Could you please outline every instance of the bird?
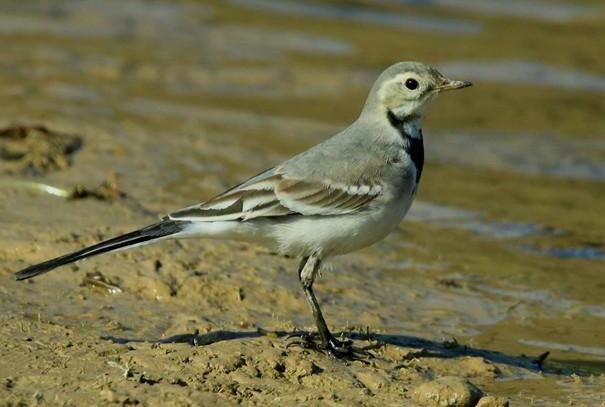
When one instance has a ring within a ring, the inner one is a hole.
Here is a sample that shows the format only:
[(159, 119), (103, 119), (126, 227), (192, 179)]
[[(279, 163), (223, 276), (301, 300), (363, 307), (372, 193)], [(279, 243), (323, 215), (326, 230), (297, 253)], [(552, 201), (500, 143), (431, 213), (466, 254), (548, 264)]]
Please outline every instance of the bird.
[(26, 268), (15, 274), (17, 280), (26, 280), (85, 258), (135, 247), (167, 239), (192, 238), (224, 239), (256, 243), (278, 254), (299, 259), (298, 278), (316, 324), (319, 342), (318, 347), (337, 357), (351, 354), (351, 342), (338, 340), (329, 329), (312, 287), (322, 264), (328, 258), (365, 248), (382, 239), (395, 229), (408, 211), (416, 195), (423, 170), (424, 152), (422, 121), (430, 105), (441, 92), (469, 87), (472, 82), (449, 79), (432, 66), (419, 62), (408, 61), (395, 63), (382, 72), (374, 83), (357, 119), (345, 129), (320, 143), (206, 201), (169, 213), (156, 223)]

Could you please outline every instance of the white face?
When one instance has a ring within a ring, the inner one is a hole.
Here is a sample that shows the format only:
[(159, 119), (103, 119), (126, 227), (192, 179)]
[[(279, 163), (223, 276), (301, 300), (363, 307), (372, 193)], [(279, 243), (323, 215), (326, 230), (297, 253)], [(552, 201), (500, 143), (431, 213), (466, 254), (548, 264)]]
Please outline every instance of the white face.
[(422, 117), (428, 107), (437, 94), (435, 79), (432, 77), (423, 77), (415, 72), (404, 72), (384, 82), (379, 90), (380, 99), (385, 108), (391, 110), (397, 117), (408, 117), (413, 116)]

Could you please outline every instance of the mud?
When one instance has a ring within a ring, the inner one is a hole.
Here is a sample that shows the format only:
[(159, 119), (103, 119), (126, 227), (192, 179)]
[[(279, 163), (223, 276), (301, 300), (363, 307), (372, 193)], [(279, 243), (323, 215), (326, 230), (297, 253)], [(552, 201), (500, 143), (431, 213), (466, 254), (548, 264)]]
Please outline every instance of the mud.
[(0, 129), (0, 160), (2, 164), (0, 171), (8, 173), (20, 173), (26, 175), (40, 175), (47, 171), (60, 170), (69, 166), (72, 162), (71, 156), (81, 148), (82, 140), (80, 136), (55, 132), (42, 125), (32, 126), (14, 126)]
[[(52, 3), (8, 2), (1, 4), (0, 125), (0, 152), (0, 405), (392, 405), (597, 406), (605, 402), (604, 216), (602, 91), (593, 88), (605, 75), (603, 37), (600, 2), (555, 3), (541, 2), (524, 15), (499, 5), (470, 10), (467, 2), (314, 2), (295, 16), (273, 1), (88, 2), (75, 0)], [(330, 135), (355, 117), (376, 74), (389, 63), (405, 59), (425, 60), (476, 82), (473, 89), (438, 99), (424, 127), (428, 158), (417, 202), (399, 229), (371, 248), (332, 260), (315, 286), (331, 329), (370, 350), (357, 360), (336, 360), (327, 355), (295, 344), (315, 328), (296, 279), (296, 260), (277, 257), (258, 247), (234, 242), (192, 241), (170, 242), (91, 259), (27, 282), (15, 282), (11, 274), (20, 268), (153, 222), (157, 216), (207, 198)], [(426, 24), (445, 24), (446, 30), (426, 29)], [(496, 65), (501, 71), (472, 76)]]

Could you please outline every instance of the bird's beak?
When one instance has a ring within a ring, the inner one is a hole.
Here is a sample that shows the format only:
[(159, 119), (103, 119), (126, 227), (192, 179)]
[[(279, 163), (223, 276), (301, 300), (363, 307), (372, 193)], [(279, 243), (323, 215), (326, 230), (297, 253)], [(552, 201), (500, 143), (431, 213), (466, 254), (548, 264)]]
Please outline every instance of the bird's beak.
[(450, 90), (459, 89), (468, 87), (472, 85), (472, 83), (468, 81), (463, 81), (453, 80), (445, 78), (444, 77), (442, 83), (436, 88), (440, 92)]

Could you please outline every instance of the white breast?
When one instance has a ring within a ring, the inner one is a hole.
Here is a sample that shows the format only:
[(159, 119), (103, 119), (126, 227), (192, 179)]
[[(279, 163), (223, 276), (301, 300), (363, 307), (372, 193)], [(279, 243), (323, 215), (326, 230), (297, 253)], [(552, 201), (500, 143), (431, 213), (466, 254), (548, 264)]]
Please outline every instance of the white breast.
[(381, 200), (376, 202), (366, 210), (356, 214), (333, 216), (292, 216), (285, 219), (263, 227), (263, 234), (267, 233), (275, 243), (274, 249), (281, 254), (293, 256), (305, 256), (314, 253), (320, 253), (322, 257), (326, 257), (343, 254), (366, 247), (382, 239), (396, 228), (407, 212), (413, 200), (413, 195), (411, 191), (402, 196)]

